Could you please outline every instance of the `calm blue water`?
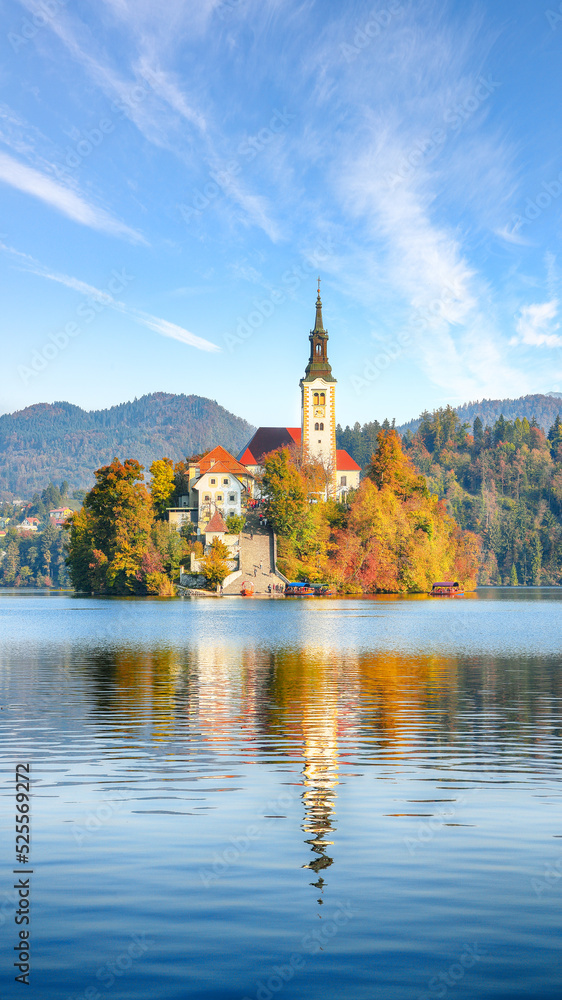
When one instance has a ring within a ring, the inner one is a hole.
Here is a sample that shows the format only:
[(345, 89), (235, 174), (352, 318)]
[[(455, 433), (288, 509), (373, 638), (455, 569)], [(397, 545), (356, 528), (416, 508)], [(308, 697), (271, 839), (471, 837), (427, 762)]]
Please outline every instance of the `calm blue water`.
[(562, 591), (485, 590), (462, 601), (386, 598), (362, 600), (100, 600), (0, 590), (0, 672), (2, 800), (0, 911), (1, 997), (22, 996), (13, 967), (18, 928), (14, 924), (14, 764), (32, 762), (31, 984), (23, 995), (37, 998), (234, 1000), (284, 998), (376, 1000), (560, 998), (562, 994), (562, 896), (561, 669)]

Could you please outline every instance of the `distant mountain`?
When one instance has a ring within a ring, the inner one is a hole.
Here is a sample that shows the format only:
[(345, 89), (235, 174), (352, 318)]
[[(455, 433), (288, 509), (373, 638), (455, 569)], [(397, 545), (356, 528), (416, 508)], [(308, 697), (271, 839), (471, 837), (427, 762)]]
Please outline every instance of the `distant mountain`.
[(136, 458), (148, 469), (154, 459), (165, 456), (177, 461), (220, 444), (236, 455), (252, 436), (256, 428), (205, 397), (155, 393), (104, 410), (87, 411), (66, 402), (36, 404), (16, 413), (0, 416), (0, 493), (28, 498), (52, 481), (58, 485), (66, 479), (74, 490), (91, 488), (95, 469), (117, 457), (121, 459)]
[[(493, 425), (502, 413), (506, 420), (522, 419), (526, 416), (530, 423), (534, 417), (539, 426), (547, 433), (557, 416), (562, 410), (562, 394), (553, 392), (546, 394), (537, 394), (524, 396), (517, 399), (485, 400), (478, 402), (471, 402), (455, 408), (461, 420), (469, 424), (471, 428), (474, 421), (477, 416), (482, 420), (484, 426)], [(420, 425), (420, 417), (396, 428), (402, 435), (409, 430), (414, 434)]]

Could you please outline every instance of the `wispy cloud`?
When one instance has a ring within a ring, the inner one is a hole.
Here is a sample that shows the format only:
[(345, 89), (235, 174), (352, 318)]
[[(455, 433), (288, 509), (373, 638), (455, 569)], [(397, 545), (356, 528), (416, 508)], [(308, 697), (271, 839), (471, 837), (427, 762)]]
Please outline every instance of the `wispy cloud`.
[(21, 261), (27, 271), (45, 279), (60, 284), (102, 304), (162, 336), (174, 339), (196, 349), (213, 353), (220, 352), (221, 348), (207, 339), (202, 338), (180, 326), (169, 321), (155, 316), (117, 300), (108, 292), (99, 289), (75, 277), (52, 271), (30, 256), (4, 244), (0, 243), (1, 250)]
[(531, 346), (552, 348), (562, 346), (562, 336), (554, 331), (560, 330), (560, 324), (557, 320), (558, 316), (559, 302), (556, 298), (546, 302), (533, 304), (522, 307), (516, 325), (517, 337), (512, 339), (512, 343), (521, 343)]
[[(201, 162), (220, 169), (224, 159), (224, 136), (210, 125), (205, 112), (189, 92), (179, 73), (168, 67), (173, 58), (172, 50), (187, 37), (202, 35), (208, 27), (214, 10), (223, 0), (204, 0), (195, 8), (179, 0), (170, 0), (163, 20), (159, 5), (150, 0), (134, 4), (124, 0), (104, 0), (104, 7), (119, 30), (126, 28), (130, 51), (129, 58), (123, 51), (118, 69), (112, 64), (106, 51), (99, 51), (82, 22), (65, 9), (48, 26), (75, 61), (108, 98), (118, 102), (122, 111), (150, 143), (171, 153), (184, 164), (200, 167)], [(247, 176), (231, 183), (227, 194), (237, 208), (234, 225), (249, 225), (261, 229), (274, 244), (282, 239), (281, 227), (273, 218), (269, 198), (250, 189), (250, 180)], [(30, 13), (41, 9), (39, 0), (19, 0)], [(208, 81), (201, 80), (197, 95), (208, 91)], [(232, 158), (232, 148), (225, 153)]]
[[(118, 70), (112, 66), (105, 51), (98, 52), (91, 32), (76, 16), (72, 17), (67, 9), (49, 22), (49, 27), (73, 59), (109, 99), (119, 101), (127, 116), (150, 143), (185, 157), (190, 145), (181, 131), (181, 123), (189, 122), (196, 130), (205, 133), (206, 125), (204, 115), (194, 107), (174, 74), (161, 68), (158, 56), (158, 34), (156, 23), (165, 23), (168, 31), (172, 32), (172, 24), (180, 16), (162, 18), (160, 8), (153, 4), (143, 5), (138, 10), (119, 0), (108, 0), (106, 6), (118, 20), (126, 24), (128, 40), (134, 40), (134, 50), (129, 62), (123, 51)], [(30, 13), (40, 12), (40, 0), (19, 0)], [(139, 85), (146, 89), (142, 99), (137, 99)], [(189, 17), (182, 3), (184, 20)], [(148, 18), (147, 7), (152, 11), (152, 21)]]
[(43, 202), (74, 221), (90, 228), (124, 238), (134, 243), (147, 243), (142, 234), (129, 227), (103, 209), (86, 202), (82, 196), (39, 171), (23, 164), (7, 154), (0, 152), (0, 181)]

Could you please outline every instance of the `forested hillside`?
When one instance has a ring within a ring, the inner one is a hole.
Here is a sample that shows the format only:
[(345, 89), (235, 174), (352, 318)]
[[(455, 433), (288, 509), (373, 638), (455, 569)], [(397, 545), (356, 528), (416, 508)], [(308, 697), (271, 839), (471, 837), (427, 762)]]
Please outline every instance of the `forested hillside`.
[(235, 455), (250, 438), (255, 428), (211, 400), (202, 397), (156, 393), (105, 410), (86, 411), (68, 403), (38, 404), (16, 413), (0, 416), (0, 497), (11, 495), (26, 498), (43, 489), (48, 482), (68, 481), (72, 490), (92, 487), (94, 470), (109, 462), (116, 456), (123, 459), (133, 456), (148, 468), (154, 459), (165, 455), (176, 461), (211, 448), (219, 443)]
[(404, 447), (417, 468), (424, 474), (430, 491), (446, 501), (449, 512), (461, 527), (475, 532), (482, 539), (482, 556), (479, 582), (510, 584), (562, 584), (562, 420), (557, 416), (547, 435), (538, 425), (525, 419), (505, 420), (502, 416), (491, 426), (485, 426), (478, 416), (471, 428), (461, 422), (454, 410), (447, 408), (423, 415), (417, 434), (405, 434)]
[[(557, 416), (562, 410), (562, 400), (559, 393), (546, 395), (538, 394), (524, 396), (516, 399), (484, 400), (477, 402), (470, 402), (454, 409), (462, 422), (467, 422), (471, 425), (478, 416), (485, 426), (494, 424), (502, 414), (505, 419), (513, 421), (518, 418), (522, 421), (525, 417), (530, 423), (534, 420), (540, 428), (547, 432), (554, 422)], [(409, 430), (415, 434), (420, 424), (422, 418), (416, 418), (396, 428), (403, 435)]]
[[(488, 401), (478, 404), (468, 404), (456, 411), (449, 407), (422, 415), (414, 424), (415, 433), (408, 426), (403, 436), (405, 450), (417, 469), (424, 474), (430, 491), (446, 501), (448, 510), (460, 526), (477, 534), (483, 543), (479, 583), (562, 584), (562, 425), (559, 415), (562, 404), (560, 397), (528, 396), (520, 400)], [(337, 430), (337, 445), (346, 449), (364, 469), (368, 466), (381, 426), (376, 422)], [(525, 409), (537, 415), (530, 419), (524, 416)]]

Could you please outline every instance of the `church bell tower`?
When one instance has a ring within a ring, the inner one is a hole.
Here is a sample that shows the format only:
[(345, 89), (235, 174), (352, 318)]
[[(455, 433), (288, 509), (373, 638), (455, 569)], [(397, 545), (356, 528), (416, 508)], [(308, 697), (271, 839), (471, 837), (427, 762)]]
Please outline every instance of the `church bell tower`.
[(301, 424), (303, 452), (312, 459), (320, 461), (330, 473), (330, 479), (334, 486), (336, 482), (336, 442), (335, 391), (336, 381), (332, 374), (327, 352), (328, 332), (323, 328), (322, 303), (320, 293), (320, 279), (318, 279), (318, 293), (316, 303), (316, 316), (314, 328), (310, 333), (310, 356), (304, 378), (300, 380), (301, 394)]

